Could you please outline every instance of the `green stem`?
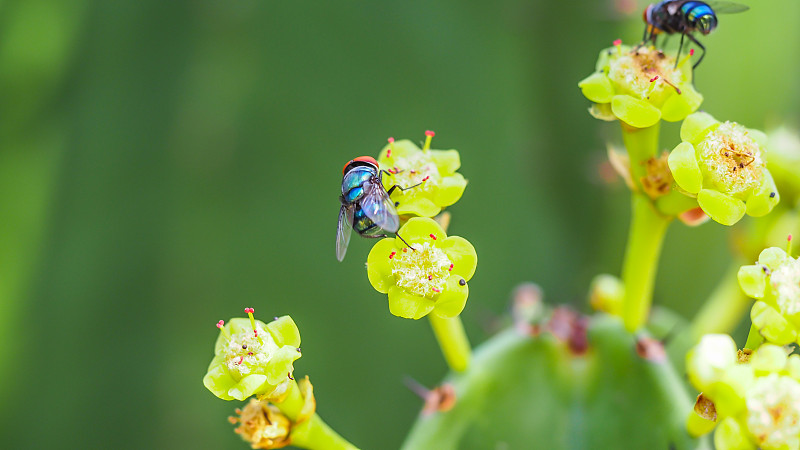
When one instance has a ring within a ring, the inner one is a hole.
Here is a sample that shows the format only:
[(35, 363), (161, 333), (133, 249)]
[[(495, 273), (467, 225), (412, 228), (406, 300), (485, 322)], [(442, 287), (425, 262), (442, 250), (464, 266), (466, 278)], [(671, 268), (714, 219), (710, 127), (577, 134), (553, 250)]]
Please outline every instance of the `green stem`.
[(744, 348), (755, 350), (765, 341), (763, 337), (755, 326), (751, 324), (751, 327)]
[(632, 194), (631, 223), (622, 271), (622, 277), (625, 288), (622, 314), (626, 327), (629, 331), (635, 331), (645, 324), (652, 301), (653, 286), (664, 236), (671, 219), (657, 212), (650, 199), (641, 191), (641, 180), (646, 174), (646, 162), (657, 154), (660, 123), (644, 129), (630, 127), (622, 123), (623, 139), (629, 155), (631, 175), (636, 188)]
[(451, 318), (443, 318), (433, 314), (428, 315), (432, 327), (445, 359), (450, 368), (457, 372), (462, 372), (468, 367), (471, 357), (471, 348), (462, 323), (459, 316)]
[[(353, 450), (357, 448), (344, 439), (326, 424), (318, 415), (314, 414), (311, 418), (301, 423), (294, 425), (291, 432), (292, 445), (303, 448), (326, 450)], [(286, 396), (283, 401), (274, 403), (282, 413), (292, 421), (296, 422), (305, 404), (305, 400), (296, 382), (291, 380)]]
[(708, 299), (697, 313), (690, 326), (691, 331), (694, 341), (699, 340), (703, 335), (713, 333), (723, 333), (730, 334), (743, 318), (753, 301), (745, 296), (739, 287), (737, 275), (740, 267), (748, 263), (738, 257), (731, 264)]

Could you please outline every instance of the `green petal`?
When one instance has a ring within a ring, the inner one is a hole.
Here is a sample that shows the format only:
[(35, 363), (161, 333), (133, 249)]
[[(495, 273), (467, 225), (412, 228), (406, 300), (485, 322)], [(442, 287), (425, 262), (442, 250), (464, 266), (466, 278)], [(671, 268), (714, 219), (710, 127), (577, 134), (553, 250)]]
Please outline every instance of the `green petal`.
[(761, 335), (770, 343), (781, 345), (787, 345), (793, 342), (797, 339), (797, 331), (777, 310), (763, 302), (759, 301), (753, 305), (751, 312), (751, 317), (752, 323), (758, 330)]
[(767, 278), (762, 266), (758, 265), (747, 265), (740, 268), (737, 275), (740, 287), (747, 296), (756, 299), (760, 299), (764, 297)]
[(781, 346), (769, 344), (762, 344), (753, 354), (750, 359), (750, 364), (757, 374), (765, 375), (771, 372), (777, 372), (783, 369), (787, 360), (787, 355), (785, 349)]
[(373, 288), (382, 293), (387, 293), (390, 288), (395, 285), (395, 279), (392, 273), (392, 259), (389, 258), (392, 252), (398, 250), (396, 243), (397, 239), (391, 238), (386, 238), (377, 242), (373, 247), (368, 255), (367, 266), (368, 279)]
[(593, 102), (598, 103), (607, 103), (611, 101), (615, 93), (611, 82), (605, 73), (596, 72), (579, 82), (578, 85), (581, 89), (584, 96)]
[(744, 428), (737, 420), (732, 417), (727, 417), (720, 423), (715, 432), (714, 437), (714, 445), (717, 450), (751, 450), (756, 448), (750, 441)]
[(744, 216), (746, 209), (744, 202), (738, 199), (714, 190), (702, 189), (698, 194), (697, 199), (700, 206), (712, 219), (721, 224), (730, 226), (736, 223)]
[(712, 384), (707, 391), (709, 397), (714, 401), (717, 411), (724, 415), (734, 415), (745, 408), (745, 394), (756, 378), (750, 365), (734, 364), (722, 373), (719, 381)]
[(447, 236), (438, 223), (432, 219), (425, 217), (412, 218), (397, 231), (405, 240), (411, 244), (431, 241), (431, 234), (435, 236), (437, 242), (441, 242), (445, 240)]
[(611, 109), (611, 103), (604, 103), (600, 104), (596, 103), (588, 108), (589, 113), (595, 118), (606, 121), (613, 121), (618, 120)]
[(282, 316), (266, 325), (266, 329), (271, 335), (276, 344), (280, 347), (284, 346), (299, 347), (301, 343), (299, 330), (295, 323), (290, 316), (286, 315), (287, 316)]
[(238, 383), (230, 388), (227, 394), (238, 400), (242, 401), (255, 394), (264, 386), (267, 381), (267, 376), (260, 374), (251, 374), (241, 379)]
[(436, 215), (441, 211), (441, 207), (436, 205), (432, 200), (424, 196), (424, 194), (412, 194), (412, 190), (407, 193), (398, 199), (400, 204), (397, 207), (398, 214), (403, 215), (413, 215), (421, 217), (432, 217)]
[(669, 154), (668, 161), (669, 168), (677, 184), (683, 189), (691, 193), (698, 193), (702, 188), (703, 177), (699, 168), (694, 147), (689, 142), (682, 142)]
[(675, 216), (698, 207), (696, 198), (688, 196), (676, 190), (671, 190), (668, 194), (658, 197), (655, 202), (658, 211), (667, 216)]
[(296, 347), (284, 346), (271, 353), (269, 363), (266, 368), (265, 373), (267, 382), (272, 386), (275, 386), (287, 379), (289, 374), (293, 371), (293, 362), (301, 356)]
[[(421, 152), (421, 149), (415, 145), (412, 141), (405, 139), (394, 142), (392, 155), (405, 158), (416, 153)], [(388, 143), (379, 153), (378, 161), (382, 167), (392, 167), (392, 163), (389, 158), (386, 157), (388, 150), (393, 147)]]
[(203, 382), (204, 386), (216, 396), (224, 400), (233, 400), (234, 398), (228, 394), (228, 390), (236, 384), (237, 382), (230, 374), (225, 365), (222, 357), (215, 357), (212, 361), (208, 369), (207, 373), (204, 377)]
[(455, 173), (460, 167), (460, 156), (458, 150), (430, 150), (430, 155), (437, 167), (440, 173), (445, 176)]
[(443, 250), (453, 265), (452, 273), (461, 277), (468, 281), (472, 278), (477, 266), (477, 255), (475, 250), (471, 243), (462, 237), (456, 236), (452, 236), (445, 239), (439, 244), (439, 248)]
[(704, 112), (698, 112), (690, 115), (685, 119), (681, 127), (680, 134), (681, 140), (695, 144), (700, 142), (710, 130), (711, 127), (719, 124), (720, 123), (709, 114)]
[(453, 175), (445, 177), (440, 181), (439, 187), (434, 197), (433, 203), (441, 207), (449, 206), (457, 202), (461, 197), (465, 189), (467, 182), (461, 174), (457, 173)]
[(433, 310), (434, 306), (434, 301), (430, 299), (415, 295), (407, 292), (397, 286), (393, 286), (388, 292), (389, 306), (390, 312), (395, 316), (412, 319), (418, 319), (425, 316)]
[(454, 274), (449, 277), (443, 291), (435, 301), (433, 313), (440, 317), (451, 318), (460, 314), (465, 307), (469, 292), (468, 285), (459, 285), (463, 277)]
[(784, 370), (786, 371), (788, 375), (796, 380), (800, 381), (800, 355), (796, 354), (792, 354), (787, 358), (787, 362)]
[(771, 271), (776, 269), (786, 261), (787, 257), (787, 253), (783, 249), (776, 247), (770, 247), (765, 249), (759, 254), (758, 261), (759, 263), (768, 267)]
[(649, 127), (657, 123), (661, 117), (661, 111), (646, 101), (637, 99), (628, 95), (615, 95), (611, 102), (611, 108), (616, 117), (631, 126), (639, 128), (644, 128)]
[(716, 427), (716, 422), (704, 418), (700, 416), (695, 412), (691, 410), (687, 422), (687, 430), (692, 437), (700, 437), (712, 431)]
[(765, 169), (762, 177), (761, 184), (751, 193), (746, 202), (746, 211), (748, 215), (755, 217), (760, 217), (769, 213), (780, 200), (780, 196), (772, 176), (769, 171)]
[(682, 120), (698, 109), (703, 100), (703, 96), (693, 89), (689, 87), (685, 87), (680, 94), (675, 93), (667, 99), (661, 109), (662, 119), (671, 122), (676, 122)]

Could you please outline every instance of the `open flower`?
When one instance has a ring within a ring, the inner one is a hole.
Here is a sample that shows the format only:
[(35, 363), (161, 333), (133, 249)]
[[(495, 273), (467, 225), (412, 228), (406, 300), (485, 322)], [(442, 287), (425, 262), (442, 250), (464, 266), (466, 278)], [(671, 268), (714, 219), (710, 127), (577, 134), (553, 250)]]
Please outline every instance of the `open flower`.
[(668, 121), (679, 121), (696, 110), (704, 98), (693, 88), (691, 63), (688, 57), (683, 60), (676, 67), (675, 59), (652, 47), (632, 47), (622, 45), (618, 40), (613, 47), (601, 51), (596, 66), (596, 72), (578, 83), (584, 96), (595, 103), (590, 110), (593, 116), (605, 120), (619, 120), (633, 127), (644, 128), (654, 125), (661, 119)]
[(764, 344), (749, 357), (742, 357), (743, 352), (737, 352), (732, 339), (725, 335), (707, 335), (690, 354), (687, 366), (690, 380), (701, 392), (689, 421), (690, 432), (696, 435), (711, 431), (716, 426), (714, 442), (717, 449), (797, 449), (800, 445), (800, 355), (787, 356), (786, 350), (780, 346)]
[(733, 225), (746, 214), (757, 217), (768, 214), (778, 202), (780, 197), (772, 177), (766, 166), (766, 135), (758, 130), (748, 129), (735, 122), (719, 122), (707, 113), (700, 112), (690, 115), (683, 123), (681, 129), (682, 142), (670, 154), (668, 162), (676, 182), (688, 195), (696, 197), (699, 205), (712, 219), (724, 225)]
[(398, 214), (409, 216), (432, 217), (438, 214), (442, 208), (452, 205), (460, 199), (466, 186), (467, 182), (461, 174), (456, 172), (460, 166), (460, 157), (457, 150), (430, 150), (429, 146), (434, 133), (428, 130), (426, 142), (422, 150), (409, 140), (394, 141), (391, 137), (388, 145), (381, 150), (378, 159), (381, 169), (388, 171), (392, 176), (384, 176), (384, 184), (387, 189), (394, 185), (404, 188), (415, 187), (406, 190), (396, 189), (390, 197), (396, 202)]
[(782, 193), (793, 205), (800, 197), (800, 135), (795, 131), (785, 127), (781, 127), (769, 133), (770, 151), (770, 157), (768, 163), (768, 167), (775, 180), (776, 185), (780, 187)]
[(292, 379), (293, 362), (301, 356), (299, 331), (289, 315), (278, 318), (268, 324), (254, 319), (252, 308), (246, 308), (249, 318), (233, 318), (226, 326), (222, 320), (217, 325), (221, 330), (215, 346), (215, 355), (203, 380), (204, 384), (214, 395), (225, 400), (243, 400), (256, 394), (260, 399), (279, 401), (286, 392)]
[(757, 300), (751, 311), (751, 319), (761, 335), (769, 342), (781, 345), (785, 345), (796, 341), (800, 332), (800, 259), (789, 256), (783, 249), (772, 247), (762, 251), (756, 264), (741, 267), (738, 273), (738, 277), (741, 288), (749, 296)]
[(378, 242), (369, 253), (367, 265), (369, 281), (377, 291), (388, 294), (390, 313), (400, 317), (418, 319), (431, 312), (441, 317), (455, 317), (464, 309), (468, 294), (468, 282), (474, 274), (477, 263), (477, 256), (474, 248), (467, 240), (456, 236), (448, 237), (436, 221), (428, 218), (412, 218), (396, 233), (414, 248), (409, 248), (400, 238), (385, 238)]

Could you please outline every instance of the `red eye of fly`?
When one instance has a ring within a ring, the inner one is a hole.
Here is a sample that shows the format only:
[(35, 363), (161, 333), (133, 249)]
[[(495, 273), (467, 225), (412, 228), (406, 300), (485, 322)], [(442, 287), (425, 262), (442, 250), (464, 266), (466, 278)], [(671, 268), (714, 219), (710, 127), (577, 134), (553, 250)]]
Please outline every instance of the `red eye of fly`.
[(348, 168), (351, 164), (358, 162), (364, 162), (374, 166), (377, 168), (378, 164), (374, 158), (370, 156), (361, 156), (351, 160), (347, 162), (343, 168), (343, 176)]

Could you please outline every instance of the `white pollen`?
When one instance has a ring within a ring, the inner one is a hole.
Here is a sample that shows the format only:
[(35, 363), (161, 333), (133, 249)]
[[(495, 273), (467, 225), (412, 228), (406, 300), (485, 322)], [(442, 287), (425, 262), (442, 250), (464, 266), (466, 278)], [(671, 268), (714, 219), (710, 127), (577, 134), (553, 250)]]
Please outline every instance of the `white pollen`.
[(783, 313), (791, 315), (800, 312), (800, 259), (794, 259), (790, 257), (783, 263), (770, 273), (770, 283), (773, 288), (777, 298), (777, 302)]
[(422, 152), (416, 152), (406, 157), (401, 157), (393, 156), (391, 160), (392, 166), (385, 169), (392, 169), (396, 167), (400, 172), (394, 175), (394, 183), (404, 188), (416, 185), (421, 182), (427, 177), (430, 177), (420, 185), (414, 188), (414, 190), (428, 191), (438, 186), (441, 176), (437, 166), (430, 156)]
[(763, 448), (773, 448), (796, 447), (800, 433), (800, 384), (792, 378), (773, 373), (765, 377), (760, 377), (748, 391), (746, 395), (747, 415), (747, 423), (749, 430)]
[(397, 286), (423, 297), (433, 298), (443, 291), (450, 273), (451, 262), (444, 252), (429, 242), (413, 244), (416, 251), (398, 252), (392, 267), (392, 273), (395, 278)]
[(757, 186), (761, 179), (766, 164), (763, 158), (763, 151), (759, 146), (748, 134), (746, 128), (736, 122), (726, 122), (721, 124), (701, 141), (696, 148), (699, 165), (706, 179), (722, 192), (732, 195), (745, 194)]

